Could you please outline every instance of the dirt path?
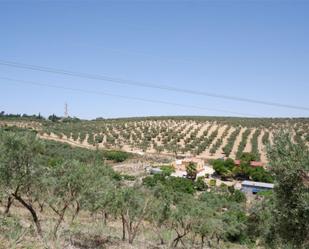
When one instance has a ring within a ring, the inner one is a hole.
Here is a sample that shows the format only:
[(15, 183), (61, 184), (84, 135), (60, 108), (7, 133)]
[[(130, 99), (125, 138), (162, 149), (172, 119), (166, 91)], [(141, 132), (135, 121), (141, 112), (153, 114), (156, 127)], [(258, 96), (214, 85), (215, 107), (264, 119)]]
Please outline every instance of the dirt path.
[(274, 140), (273, 130), (268, 130), (269, 134), (269, 139), (270, 145), (273, 145), (273, 138)]
[(38, 134), (38, 137), (42, 139), (50, 140), (58, 142), (66, 143), (72, 145), (74, 147), (78, 147), (90, 149), (96, 149), (96, 147), (95, 146), (84, 143), (82, 144), (73, 140), (65, 138), (60, 138), (56, 135), (52, 133), (50, 135), (44, 134), (42, 135)]
[(212, 147), (222, 136), (226, 128), (226, 125), (222, 126), (217, 126), (216, 130), (218, 130), (218, 134), (217, 136), (212, 142), (209, 147), (207, 151), (208, 151), (208, 152), (210, 156), (210, 152), (209, 152)]
[(196, 137), (198, 138), (202, 136), (204, 131), (206, 131), (211, 124), (207, 122), (208, 123), (203, 124), (198, 132)]
[(221, 145), (218, 149), (215, 155), (217, 159), (218, 158), (222, 158), (224, 156), (223, 151), (224, 146), (227, 144), (227, 140), (230, 136), (232, 133), (233, 131), (234, 133), (235, 129), (234, 127), (230, 127), (230, 128), (227, 134), (223, 140), (222, 144)]
[(184, 146), (185, 142), (186, 139), (190, 137), (190, 136), (195, 130), (200, 128), (200, 125), (198, 125), (194, 123), (188, 125), (190, 126), (188, 127), (186, 136), (178, 143), (182, 146)]
[[(226, 125), (220, 126), (217, 125), (215, 129), (213, 130), (217, 130), (218, 128), (218, 134), (217, 136), (206, 150), (206, 151), (203, 152), (202, 155), (203, 156), (208, 159), (215, 159), (220, 158), (220, 148), (217, 149), (216, 153), (212, 154), (211, 155), (210, 150), (215, 143), (221, 138), (227, 126)], [(211, 135), (211, 132), (210, 133)]]
[(262, 162), (266, 162), (267, 161), (266, 150), (265, 146), (263, 144), (262, 140), (264, 133), (265, 135), (265, 130), (263, 130), (265, 129), (261, 130), (261, 133), (259, 137), (258, 138), (258, 148), (260, 155), (260, 159)]
[(247, 139), (245, 149), (244, 147), (244, 152), (251, 152), (252, 148), (252, 145), (251, 140), (253, 136), (254, 132), (255, 134), (256, 128), (255, 128), (253, 129), (252, 129)]

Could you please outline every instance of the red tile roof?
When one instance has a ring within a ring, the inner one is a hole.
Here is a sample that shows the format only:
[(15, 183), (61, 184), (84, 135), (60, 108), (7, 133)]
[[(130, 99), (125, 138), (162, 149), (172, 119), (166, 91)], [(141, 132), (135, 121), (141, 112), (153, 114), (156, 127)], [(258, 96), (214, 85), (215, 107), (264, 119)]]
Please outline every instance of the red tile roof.
[[(263, 162), (255, 161), (251, 161), (250, 164), (250, 166), (255, 167), (263, 167), (264, 165), (264, 163)], [(235, 165), (240, 165), (241, 161), (239, 160), (235, 160), (234, 163), (235, 161)]]
[(263, 167), (264, 165), (264, 163), (256, 161), (251, 161), (250, 164), (252, 167)]

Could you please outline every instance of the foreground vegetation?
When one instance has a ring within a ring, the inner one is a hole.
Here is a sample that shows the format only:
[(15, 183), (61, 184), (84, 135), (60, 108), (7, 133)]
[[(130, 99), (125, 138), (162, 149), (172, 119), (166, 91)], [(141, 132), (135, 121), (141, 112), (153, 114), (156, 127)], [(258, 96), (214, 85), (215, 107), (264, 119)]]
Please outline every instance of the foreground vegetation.
[(106, 157), (118, 161), (119, 155), (114, 151), (111, 155), (98, 150), (90, 150), (75, 148), (55, 142), (40, 140), (35, 133), (24, 129), (5, 128), (0, 130), (0, 182), (2, 211), (0, 217), (0, 248), (234, 248), (254, 248), (258, 246), (268, 248), (309, 248), (309, 213), (308, 178), (309, 152), (301, 145), (292, 143), (289, 135), (284, 133), (278, 134), (274, 139), (273, 145), (269, 150), (270, 166), (275, 185), (274, 193), (261, 194), (258, 199), (248, 202), (244, 194), (232, 187), (223, 187), (208, 186), (199, 178), (196, 182), (186, 179), (171, 177), (168, 169), (164, 167), (166, 174), (146, 177), (142, 180), (123, 176), (116, 172), (107, 164)]

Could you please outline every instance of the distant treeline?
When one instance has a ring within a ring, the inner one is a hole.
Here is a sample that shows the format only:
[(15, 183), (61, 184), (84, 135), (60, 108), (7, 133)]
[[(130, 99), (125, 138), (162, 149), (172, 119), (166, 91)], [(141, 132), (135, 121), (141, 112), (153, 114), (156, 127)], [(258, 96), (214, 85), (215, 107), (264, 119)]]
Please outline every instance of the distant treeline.
[(34, 114), (33, 115), (23, 114), (16, 114), (6, 113), (3, 111), (0, 112), (0, 117), (13, 118), (25, 118), (40, 119), (46, 119), (39, 113), (38, 115)]
[[(265, 126), (276, 123), (284, 123), (288, 122), (290, 123), (305, 122), (309, 122), (309, 118), (302, 117), (288, 118), (274, 118), (262, 117), (258, 118), (246, 117), (216, 116), (149, 116), (145, 117), (130, 117), (108, 118), (98, 117), (94, 119), (88, 121), (101, 121), (116, 122), (139, 121), (154, 121), (171, 120), (180, 121), (191, 120), (199, 122), (203, 122), (207, 121), (212, 122), (214, 121), (222, 123), (231, 124), (242, 126), (251, 127), (249, 126), (255, 127), (258, 125)], [(63, 117), (53, 114), (46, 117), (42, 116), (40, 113), (31, 115), (25, 114), (16, 114), (6, 113), (2, 110), (0, 113), (0, 118), (23, 118), (41, 120), (49, 120), (55, 122), (59, 121), (66, 122), (87, 121), (76, 117)]]
[(6, 118), (13, 119), (20, 118), (34, 120), (47, 120), (55, 122), (60, 121), (65, 122), (80, 121), (80, 119), (76, 117), (67, 117), (67, 118), (55, 115), (56, 114), (49, 115), (47, 118), (43, 116), (39, 113), (40, 114), (27, 115), (29, 114), (17, 114), (5, 113), (5, 111), (1, 111), (0, 114), (0, 118)]
[(108, 119), (100, 118), (93, 119), (92, 121), (108, 121), (112, 122), (131, 121), (157, 121), (168, 120), (183, 121), (190, 120), (199, 122), (203, 122), (207, 121), (211, 122), (216, 121), (222, 123), (238, 125), (242, 126), (251, 127), (249, 126), (255, 127), (258, 125), (263, 125), (268, 126), (269, 124), (278, 123), (295, 122), (293, 123), (300, 122), (309, 122), (309, 118), (300, 117), (294, 118), (273, 118), (261, 117), (259, 118), (245, 117), (213, 116), (150, 116), (146, 117), (134, 117), (112, 118)]

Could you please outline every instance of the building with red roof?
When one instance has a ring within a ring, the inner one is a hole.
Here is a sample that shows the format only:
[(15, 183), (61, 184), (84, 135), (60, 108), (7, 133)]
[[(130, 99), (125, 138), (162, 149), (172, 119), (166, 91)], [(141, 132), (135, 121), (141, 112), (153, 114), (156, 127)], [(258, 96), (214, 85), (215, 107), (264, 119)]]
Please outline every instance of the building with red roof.
[[(264, 167), (264, 163), (259, 161), (251, 161), (250, 164), (251, 167)], [(235, 165), (239, 166), (241, 164), (241, 160), (235, 160), (234, 163), (235, 161)]]

